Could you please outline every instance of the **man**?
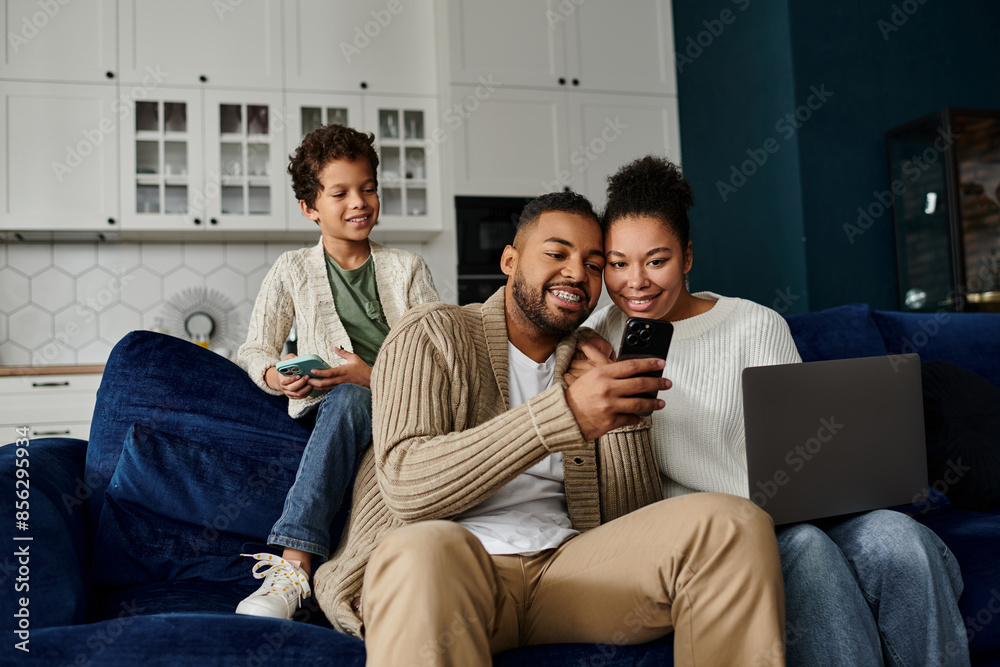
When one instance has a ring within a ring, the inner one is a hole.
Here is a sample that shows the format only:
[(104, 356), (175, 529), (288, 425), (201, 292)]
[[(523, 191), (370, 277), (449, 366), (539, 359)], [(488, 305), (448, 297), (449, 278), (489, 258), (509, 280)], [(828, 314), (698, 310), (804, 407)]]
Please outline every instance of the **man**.
[(340, 551), (316, 573), (317, 599), (337, 628), (366, 639), (369, 665), (490, 665), (492, 653), (524, 644), (575, 642), (642, 643), (674, 631), (676, 665), (783, 664), (783, 591), (772, 520), (745, 499), (719, 494), (694, 494), (663, 502), (646, 422), (635, 415), (663, 407), (662, 400), (633, 397), (640, 392), (668, 389), (668, 379), (632, 376), (664, 367), (661, 360), (624, 361), (589, 370), (568, 388), (562, 378), (575, 349), (575, 330), (597, 304), (604, 262), (602, 233), (589, 202), (578, 194), (558, 193), (540, 197), (524, 208), (512, 246), (506, 247), (500, 264), (509, 282), (484, 304), (422, 306), (410, 312), (387, 337), (372, 374), (374, 446), (358, 471), (351, 520)]

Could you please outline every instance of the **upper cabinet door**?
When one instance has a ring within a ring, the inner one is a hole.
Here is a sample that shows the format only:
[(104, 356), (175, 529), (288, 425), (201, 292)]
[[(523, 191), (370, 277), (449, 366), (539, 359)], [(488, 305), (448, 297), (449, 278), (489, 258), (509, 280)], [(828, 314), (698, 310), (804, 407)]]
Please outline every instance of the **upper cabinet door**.
[(170, 0), (120, 0), (121, 41), (119, 55), (122, 82), (155, 87), (161, 83), (171, 86), (207, 84), (211, 86), (280, 89), (282, 85), (281, 56), (281, 8), (278, 0)]
[(93, 82), (114, 80), (117, 68), (116, 58), (117, 28), (115, 0), (78, 0), (71, 2), (52, 0), (3, 0), (0, 27), (4, 36), (4, 56), (0, 66), (0, 77), (36, 80)]
[(573, 89), (595, 91), (676, 94), (676, 82), (671, 3), (667, 0), (590, 0), (578, 6), (566, 22), (573, 26), (568, 32), (569, 75)]
[[(503, 0), (454, 0), (449, 3), (449, 19), (451, 74), (452, 83), (479, 85), (486, 79), (491, 81), (491, 85), (538, 86), (550, 87), (568, 84), (566, 68), (566, 31), (571, 22), (562, 19), (557, 0)], [(615, 45), (623, 50), (625, 45)]]
[(327, 0), (288, 0), (285, 7), (285, 49), (286, 87), (291, 90), (389, 93), (394, 94), (436, 94), (435, 3), (425, 0), (353, 0), (349, 2), (331, 2)]
[(0, 95), (0, 153), (4, 158), (0, 163), (0, 228), (8, 230), (35, 230), (118, 231), (118, 125), (125, 112), (116, 99), (115, 87), (106, 85), (5, 82)]

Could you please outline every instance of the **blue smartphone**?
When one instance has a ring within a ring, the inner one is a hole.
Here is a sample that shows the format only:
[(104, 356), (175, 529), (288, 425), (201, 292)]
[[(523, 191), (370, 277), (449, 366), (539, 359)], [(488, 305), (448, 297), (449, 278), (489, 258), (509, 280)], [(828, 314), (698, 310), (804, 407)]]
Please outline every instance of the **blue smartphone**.
[[(284, 376), (307, 375), (311, 377), (319, 377), (312, 373), (313, 370), (322, 369), (329, 369), (330, 367), (322, 358), (316, 355), (302, 355), (289, 359), (279, 361), (276, 365), (276, 370)], [(309, 397), (315, 397), (323, 395), (325, 392), (314, 390)]]

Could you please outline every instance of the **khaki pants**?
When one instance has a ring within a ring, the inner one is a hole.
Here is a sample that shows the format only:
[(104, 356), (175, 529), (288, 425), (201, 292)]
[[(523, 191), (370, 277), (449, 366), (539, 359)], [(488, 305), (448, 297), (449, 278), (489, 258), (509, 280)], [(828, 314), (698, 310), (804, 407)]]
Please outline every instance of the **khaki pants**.
[(658, 502), (573, 538), (556, 549), (529, 556), (490, 556), (472, 533), (450, 520), (414, 523), (391, 533), (373, 554), (364, 579), (364, 612), (368, 666), (381, 667), (419, 665), (490, 666), (491, 654), (520, 645), (575, 642), (638, 644), (675, 632), (675, 665), (741, 666), (784, 665), (784, 617), (782, 576), (771, 518), (748, 501), (734, 496), (700, 493)]

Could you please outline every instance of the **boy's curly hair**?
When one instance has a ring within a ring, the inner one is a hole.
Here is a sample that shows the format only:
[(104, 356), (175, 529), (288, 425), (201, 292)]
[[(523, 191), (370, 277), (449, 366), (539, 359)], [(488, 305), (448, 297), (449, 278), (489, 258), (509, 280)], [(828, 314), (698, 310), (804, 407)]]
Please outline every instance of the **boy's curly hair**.
[(613, 175), (608, 177), (607, 204), (601, 220), (602, 228), (606, 235), (614, 223), (625, 217), (642, 216), (656, 218), (677, 236), (686, 253), (690, 235), (688, 210), (694, 203), (693, 191), (677, 165), (660, 156), (648, 155), (623, 166)]
[(309, 133), (291, 157), (287, 170), (291, 176), (294, 193), (297, 200), (304, 200), (310, 207), (314, 207), (316, 196), (322, 191), (323, 187), (319, 179), (320, 173), (333, 160), (367, 160), (371, 166), (373, 179), (377, 182), (377, 170), (379, 158), (374, 146), (374, 134), (366, 134), (342, 125), (330, 124), (321, 127)]

